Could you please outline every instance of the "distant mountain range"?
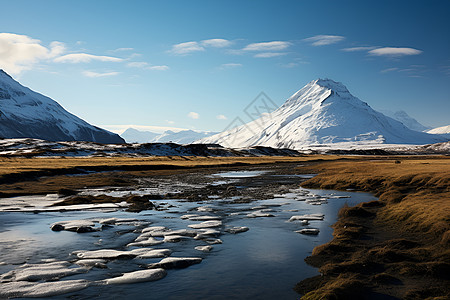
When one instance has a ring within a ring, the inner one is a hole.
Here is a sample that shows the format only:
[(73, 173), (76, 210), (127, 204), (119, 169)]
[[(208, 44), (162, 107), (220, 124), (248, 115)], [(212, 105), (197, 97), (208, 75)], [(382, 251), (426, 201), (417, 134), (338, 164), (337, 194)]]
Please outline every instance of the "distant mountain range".
[(431, 129), (431, 127), (425, 126), (417, 121), (417, 120), (410, 116), (404, 111), (400, 110), (400, 111), (393, 112), (388, 110), (378, 110), (382, 113), (389, 117), (402, 123), (407, 127), (410, 129), (417, 131), (423, 132)]
[(429, 144), (448, 141), (444, 137), (416, 131), (410, 129), (400, 122), (374, 110), (366, 103), (353, 96), (343, 84), (329, 79), (319, 79), (310, 82), (304, 87), (289, 98), (283, 105), (273, 112), (248, 123), (232, 129), (197, 141), (199, 143), (216, 143), (226, 147), (238, 148), (242, 147), (263, 146), (282, 148), (301, 149), (308, 145), (345, 144), (361, 145), (394, 144)]
[(170, 142), (180, 144), (189, 144), (195, 141), (212, 135), (217, 134), (217, 132), (208, 132), (188, 130), (184, 130), (176, 132), (168, 130), (161, 134), (156, 133), (148, 131), (140, 131), (133, 128), (129, 128), (120, 135), (129, 143), (165, 143)]
[(124, 140), (118, 135), (92, 125), (65, 110), (62, 106), (50, 98), (29, 89), (23, 86), (2, 70), (0, 70), (0, 138), (33, 138), (42, 139), (50, 141), (88, 141), (100, 143), (124, 143)]

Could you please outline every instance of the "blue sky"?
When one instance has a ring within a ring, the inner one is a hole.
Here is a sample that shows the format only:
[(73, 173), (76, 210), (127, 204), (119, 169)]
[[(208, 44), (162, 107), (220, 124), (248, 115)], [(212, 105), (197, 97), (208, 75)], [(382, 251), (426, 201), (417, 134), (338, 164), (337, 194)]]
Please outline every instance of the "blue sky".
[(44, 1), (0, 1), (3, 13), (0, 22), (0, 66), (23, 84), (56, 100), (67, 109), (90, 123), (119, 131), (130, 125), (141, 125), (140, 129), (161, 130), (166, 127), (221, 131), (236, 117), (246, 118), (242, 110), (263, 90), (279, 106), (292, 94), (310, 81), (320, 77), (343, 82), (353, 94), (377, 109), (404, 110), (425, 125), (436, 127), (450, 124), (450, 3), (446, 1), (110, 1)]

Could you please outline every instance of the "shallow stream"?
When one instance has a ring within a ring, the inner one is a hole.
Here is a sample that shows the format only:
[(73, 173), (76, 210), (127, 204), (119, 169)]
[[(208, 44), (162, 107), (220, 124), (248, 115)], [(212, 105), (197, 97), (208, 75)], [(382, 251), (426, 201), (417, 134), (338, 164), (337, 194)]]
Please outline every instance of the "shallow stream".
[[(106, 279), (119, 276), (124, 273), (147, 269), (148, 264), (159, 262), (162, 258), (122, 258), (106, 260), (106, 268), (95, 268), (87, 269), (81, 273), (60, 278), (59, 281), (80, 279), (87, 280), (87, 287), (76, 291), (53, 296), (59, 299), (260, 299), (297, 299), (299, 295), (293, 291), (294, 285), (301, 280), (318, 274), (318, 270), (304, 263), (304, 258), (309, 255), (314, 247), (327, 242), (332, 239), (332, 224), (336, 222), (338, 210), (345, 204), (352, 206), (358, 203), (375, 200), (374, 196), (364, 193), (312, 190), (297, 188), (268, 200), (260, 200), (249, 203), (237, 203), (230, 199), (212, 198), (201, 202), (187, 202), (181, 199), (173, 200), (168, 199), (152, 201), (162, 209), (131, 213), (119, 208), (108, 208), (77, 211), (44, 211), (37, 213), (0, 211), (0, 275), (21, 267), (24, 263), (45, 265), (49, 260), (76, 262), (79, 258), (71, 252), (82, 250), (114, 249), (127, 251), (142, 248), (137, 246), (125, 247), (138, 237), (142, 230), (150, 226), (164, 226), (172, 230), (191, 229), (187, 226), (203, 222), (179, 218), (187, 214), (219, 217), (223, 225), (213, 228), (221, 232), (214, 239), (220, 239), (222, 243), (210, 244), (214, 248), (209, 252), (197, 251), (194, 246), (209, 245), (207, 241), (184, 236), (179, 242), (167, 242), (149, 247), (155, 249), (172, 249), (171, 257), (201, 257), (203, 262), (181, 269), (168, 269), (166, 277), (156, 281), (121, 284), (99, 284)], [(61, 221), (86, 219), (95, 220), (108, 218), (129, 218), (138, 220), (127, 222), (120, 222), (100, 231), (81, 233), (50, 230), (50, 224)], [(308, 225), (302, 225), (301, 220), (288, 221), (293, 215), (318, 214), (324, 215), (324, 220), (311, 220)], [(219, 180), (230, 179), (239, 184), (239, 179), (245, 177), (246, 172), (214, 174)], [(225, 230), (233, 226), (247, 226), (249, 231), (233, 234)], [(306, 235), (294, 232), (306, 228), (314, 228), (320, 231), (318, 235)], [(250, 172), (249, 176), (263, 176), (264, 172)], [(72, 264), (69, 268), (78, 267)]]

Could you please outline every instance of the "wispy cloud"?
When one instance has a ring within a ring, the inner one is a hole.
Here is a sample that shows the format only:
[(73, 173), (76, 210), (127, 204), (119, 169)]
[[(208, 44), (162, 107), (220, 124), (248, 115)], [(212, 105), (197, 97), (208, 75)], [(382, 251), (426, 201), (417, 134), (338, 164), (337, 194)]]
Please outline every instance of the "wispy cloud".
[(363, 46), (361, 47), (357, 47), (345, 48), (341, 49), (342, 51), (349, 52), (365, 51), (369, 51), (374, 49), (377, 47), (369, 46)]
[(222, 69), (228, 69), (242, 67), (242, 64), (238, 63), (225, 63), (227, 64), (223, 64), (219, 67)]
[(302, 40), (309, 43), (313, 46), (321, 46), (334, 44), (342, 41), (346, 38), (345, 37), (336, 35), (318, 35), (311, 37)]
[(291, 44), (291, 43), (284, 41), (274, 41), (270, 42), (252, 43), (243, 48), (244, 51), (260, 51), (264, 52), (273, 51), (279, 51), (287, 49)]
[(215, 117), (219, 120), (227, 120), (227, 117), (225, 115), (221, 114), (219, 115), (218, 115)]
[(166, 65), (156, 65), (154, 66), (150, 66), (145, 69), (151, 70), (160, 71), (165, 71), (171, 69)]
[(0, 66), (7, 72), (13, 74), (19, 74), (23, 71), (31, 69), (35, 64), (41, 61), (50, 59), (60, 55), (66, 51), (65, 45), (60, 42), (53, 42), (47, 47), (43, 46), (40, 40), (34, 39), (28, 36), (9, 33), (0, 33)]
[(121, 52), (132, 51), (135, 49), (133, 48), (118, 48), (111, 51), (116, 52)]
[(119, 74), (119, 72), (105, 72), (101, 73), (92, 71), (83, 71), (82, 74), (87, 77), (95, 78), (106, 77), (115, 76)]
[(293, 68), (299, 66), (299, 63), (295, 62), (291, 62), (291, 63), (284, 64), (280, 64), (281, 67), (286, 68)]
[(198, 42), (192, 41), (190, 42), (186, 42), (177, 44), (172, 46), (172, 47), (168, 52), (175, 55), (187, 55), (192, 53), (201, 51), (205, 51), (204, 47), (201, 46)]
[(371, 55), (378, 56), (385, 56), (396, 57), (412, 55), (417, 55), (422, 53), (423, 51), (412, 48), (391, 47), (383, 47), (381, 48), (374, 49), (367, 52)]
[(138, 62), (131, 62), (127, 63), (127, 66), (130, 67), (139, 68), (143, 69), (150, 70), (162, 71), (169, 70), (169, 67), (166, 65), (150, 65), (149, 63), (140, 61)]
[(258, 53), (254, 55), (254, 57), (259, 58), (268, 58), (282, 56), (287, 54), (288, 53), (278, 52), (265, 52), (261, 53)]
[(198, 113), (194, 112), (189, 112), (187, 116), (192, 119), (199, 119), (200, 115)]
[(127, 65), (128, 67), (141, 68), (147, 67), (149, 64), (146, 62), (131, 62), (127, 63)]
[(201, 45), (207, 47), (221, 48), (228, 47), (232, 44), (232, 42), (228, 40), (224, 39), (207, 39), (209, 40), (205, 40), (201, 41)]
[(393, 67), (394, 68), (389, 68), (381, 70), (380, 73), (386, 73), (393, 72), (399, 70), (399, 68)]
[(69, 54), (61, 56), (58, 57), (54, 59), (55, 62), (66, 63), (88, 63), (92, 61), (114, 62), (119, 62), (123, 61), (123, 59), (115, 57), (107, 56), (101, 56), (84, 53), (72, 53), (74, 54)]

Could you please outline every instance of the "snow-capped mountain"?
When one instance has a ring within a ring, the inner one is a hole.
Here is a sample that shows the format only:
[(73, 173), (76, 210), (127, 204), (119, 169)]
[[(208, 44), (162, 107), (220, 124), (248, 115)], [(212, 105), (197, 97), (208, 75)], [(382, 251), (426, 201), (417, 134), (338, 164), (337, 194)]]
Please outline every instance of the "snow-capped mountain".
[(227, 147), (239, 148), (258, 145), (282, 148), (300, 149), (307, 145), (347, 143), (360, 144), (428, 144), (447, 141), (445, 138), (411, 130), (401, 123), (374, 110), (366, 103), (353, 96), (343, 84), (327, 79), (319, 79), (310, 82), (304, 87), (289, 98), (283, 105), (273, 112), (253, 121), (235, 128), (198, 141), (200, 143), (217, 143)]
[(444, 126), (432, 129), (427, 131), (427, 133), (432, 134), (434, 134), (442, 136), (448, 139), (450, 139), (450, 125), (446, 125), (448, 126)]
[(401, 110), (399, 111), (394, 112), (387, 110), (379, 110), (379, 111), (387, 116), (404, 124), (408, 128), (413, 130), (422, 132), (431, 129), (431, 127), (424, 126), (424, 125), (420, 123), (415, 119), (407, 114), (406, 112)]
[(427, 131), (427, 133), (434, 134), (450, 134), (450, 125), (446, 125), (448, 126), (444, 126), (432, 129)]
[(124, 138), (127, 143), (148, 143), (152, 142), (155, 138), (159, 136), (160, 134), (148, 131), (142, 131), (132, 128), (128, 128), (121, 134), (119, 135), (123, 138)]
[(166, 143), (170, 142), (180, 144), (189, 144), (195, 141), (212, 135), (217, 134), (217, 132), (209, 132), (188, 130), (184, 130), (176, 132), (174, 131), (168, 130), (161, 134), (156, 133), (148, 131), (140, 131), (133, 128), (129, 128), (120, 135), (125, 139), (127, 143)]
[(115, 134), (100, 128), (93, 126), (65, 110), (62, 106), (52, 99), (23, 86), (2, 70), (0, 68), (0, 138), (35, 138), (53, 141), (89, 141), (101, 143), (124, 143), (124, 140)]
[(191, 130), (185, 130), (177, 132), (172, 131), (168, 130), (169, 131), (166, 131), (162, 134), (156, 137), (152, 142), (164, 143), (169, 142), (180, 144), (188, 144), (192, 143), (197, 140), (216, 134), (218, 133), (216, 132), (199, 132)]

